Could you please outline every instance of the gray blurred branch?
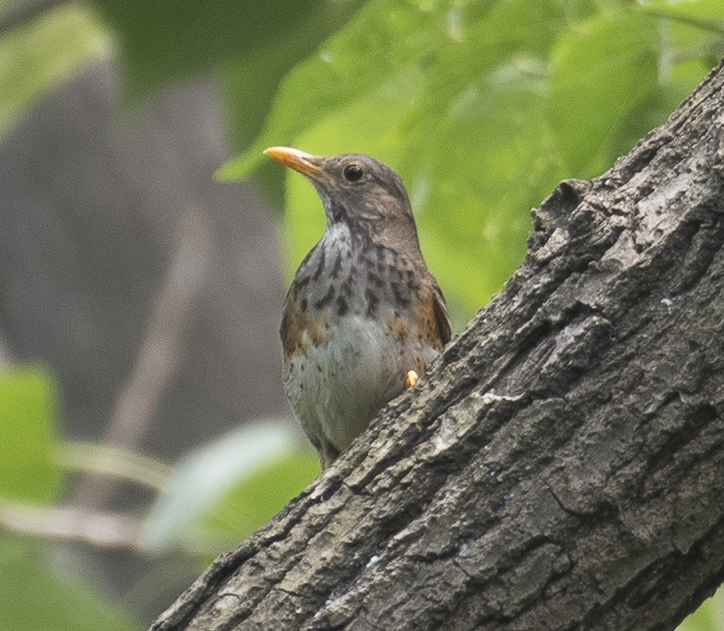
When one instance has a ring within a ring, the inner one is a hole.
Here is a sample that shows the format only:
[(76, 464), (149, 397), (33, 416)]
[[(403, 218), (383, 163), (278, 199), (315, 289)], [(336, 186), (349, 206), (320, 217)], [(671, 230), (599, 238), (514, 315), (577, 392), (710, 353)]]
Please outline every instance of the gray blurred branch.
[(14, 504), (0, 500), (0, 527), (25, 536), (33, 536), (48, 539), (59, 539), (85, 542), (97, 547), (119, 549), (129, 549), (138, 550), (142, 528), (142, 521), (122, 513), (97, 511), (74, 506), (54, 507)]
[[(130, 449), (138, 446), (153, 418), (154, 412), (178, 368), (184, 345), (184, 336), (194, 300), (202, 287), (208, 265), (211, 242), (211, 232), (204, 215), (194, 208), (189, 208), (180, 220), (175, 251), (172, 262), (153, 305), (150, 319), (132, 375), (119, 394), (108, 426), (101, 442), (108, 445)], [(74, 499), (78, 505), (102, 508), (118, 485), (117, 479), (86, 475), (77, 488)]]

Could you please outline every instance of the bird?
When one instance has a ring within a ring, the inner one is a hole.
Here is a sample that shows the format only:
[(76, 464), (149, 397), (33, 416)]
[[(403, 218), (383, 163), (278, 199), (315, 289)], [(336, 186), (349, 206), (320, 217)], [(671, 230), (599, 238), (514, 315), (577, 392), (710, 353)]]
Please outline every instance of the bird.
[(270, 147), (263, 153), (306, 177), (320, 196), (326, 217), (326, 230), (298, 267), (286, 297), (280, 329), (283, 351), (284, 394), (307, 436), (316, 449), (323, 469), (327, 469), (348, 446), (367, 428), (372, 418), (390, 401), (412, 386), (452, 337), (449, 314), (443, 293), (423, 258), (409, 198), (402, 179), (391, 167), (365, 154), (356, 153), (316, 156), (289, 147)]

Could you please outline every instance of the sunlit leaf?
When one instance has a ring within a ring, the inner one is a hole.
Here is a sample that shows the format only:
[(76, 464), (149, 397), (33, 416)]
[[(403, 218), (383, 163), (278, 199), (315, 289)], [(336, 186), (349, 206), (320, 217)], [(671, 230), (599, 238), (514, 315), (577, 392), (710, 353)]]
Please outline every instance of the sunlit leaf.
[(720, 631), (724, 630), (724, 587), (720, 587), (713, 597), (709, 598), (676, 629), (676, 631)]
[(449, 38), (439, 20), (444, 13), (440, 8), (426, 12), (406, 0), (370, 0), (343, 30), (326, 41), (315, 55), (295, 68), (285, 79), (275, 100), (273, 109), (262, 134), (245, 154), (223, 166), (216, 174), (221, 180), (229, 180), (243, 178), (262, 161), (261, 151), (268, 146), (289, 143), (295, 135), (358, 98), (368, 94), (391, 79), (412, 63), (418, 63), (433, 52), (440, 42)]
[(144, 548), (151, 552), (159, 552), (169, 547), (181, 544), (193, 536), (192, 529), (230, 489), (255, 475), (270, 464), (296, 452), (298, 435), (285, 420), (270, 420), (247, 424), (212, 443), (194, 451), (179, 461), (158, 500), (153, 506), (146, 520), (142, 537)]
[(289, 500), (300, 493), (321, 471), (318, 456), (315, 450), (309, 446), (306, 450), (299, 449), (282, 456), (261, 467), (255, 472), (230, 488), (209, 510), (194, 528), (205, 538), (219, 542), (219, 550), (224, 550), (237, 544), (264, 524), (281, 510)]
[(28, 367), (8, 369), (0, 372), (0, 495), (10, 499), (41, 502), (50, 500), (55, 496), (60, 480), (60, 472), (53, 459), (52, 447), (56, 432), (56, 391), (54, 382), (47, 372), (38, 368)]
[(109, 56), (111, 38), (87, 6), (80, 3), (67, 3), (3, 34), (0, 38), (0, 138), (26, 113), (29, 106), (34, 103), (48, 91), (68, 79), (93, 62)]
[(129, 617), (102, 600), (90, 587), (81, 583), (79, 579), (70, 576), (59, 568), (37, 542), (30, 542), (0, 533), (0, 617), (2, 628), (11, 631), (96, 631), (100, 629), (107, 631), (132, 631), (141, 627), (132, 623)]
[(550, 96), (550, 117), (570, 175), (597, 175), (586, 171), (586, 167), (628, 114), (653, 93), (657, 86), (658, 64), (658, 26), (655, 19), (629, 12), (625, 14), (601, 15), (571, 27), (561, 35), (552, 53), (549, 81)]
[(282, 0), (216, 0), (212, 3), (201, 0), (125, 0), (121, 2), (98, 2), (99, 10), (118, 35), (125, 64), (128, 90), (134, 95), (145, 94), (165, 82), (204, 69), (210, 69), (213, 64), (238, 58), (243, 54), (254, 54), (271, 42), (281, 42), (292, 35), (298, 27), (306, 25), (311, 16), (324, 14), (327, 2), (323, 0), (296, 0), (293, 6)]
[(291, 67), (311, 55), (322, 40), (344, 24), (362, 4), (361, 0), (343, 2), (324, 2), (325, 11), (315, 11), (304, 20), (298, 16), (290, 32), (268, 33), (258, 45), (220, 64), (217, 75), (231, 121), (230, 132), (235, 145), (239, 147), (248, 147), (261, 128), (281, 80)]

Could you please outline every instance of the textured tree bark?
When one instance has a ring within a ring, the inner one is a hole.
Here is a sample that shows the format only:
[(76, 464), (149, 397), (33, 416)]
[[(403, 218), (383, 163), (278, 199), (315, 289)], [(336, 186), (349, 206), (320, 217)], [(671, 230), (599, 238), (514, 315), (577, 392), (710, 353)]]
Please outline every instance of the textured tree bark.
[(535, 213), (535, 227), (524, 264), (418, 384), (386, 408), (347, 453), (264, 528), (214, 564), (153, 626), (156, 631), (186, 629), (509, 630), (538, 629), (625, 630), (672, 629), (724, 580), (724, 122), (724, 72), (720, 66), (660, 129), (654, 130), (608, 172), (591, 182), (564, 181)]

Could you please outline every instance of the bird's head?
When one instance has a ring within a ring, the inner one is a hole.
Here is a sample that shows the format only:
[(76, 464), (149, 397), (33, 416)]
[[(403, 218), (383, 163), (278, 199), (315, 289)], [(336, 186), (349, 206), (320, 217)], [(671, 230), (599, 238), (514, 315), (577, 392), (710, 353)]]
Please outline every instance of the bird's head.
[(329, 156), (314, 156), (295, 149), (283, 147), (272, 147), (263, 152), (282, 164), (301, 173), (313, 184), (323, 202), (328, 227), (343, 221), (351, 225), (368, 227), (372, 233), (403, 230), (410, 227), (415, 231), (414, 220), (408, 196), (402, 180), (396, 172), (386, 164), (364, 154), (340, 154)]

